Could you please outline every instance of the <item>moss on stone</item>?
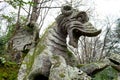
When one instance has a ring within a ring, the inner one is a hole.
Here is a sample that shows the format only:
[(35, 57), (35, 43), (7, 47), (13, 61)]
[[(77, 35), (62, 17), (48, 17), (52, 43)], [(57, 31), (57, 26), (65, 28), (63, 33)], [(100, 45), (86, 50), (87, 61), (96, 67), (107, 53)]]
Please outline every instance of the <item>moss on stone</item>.
[(54, 61), (53, 65), (55, 65), (52, 67), (56, 68), (54, 67), (59, 67), (61, 63), (60, 58), (60, 57), (56, 55), (52, 55), (54, 56), (52, 57)]
[(58, 60), (59, 60), (59, 56), (53, 55), (52, 58)]
[(61, 63), (59, 62), (58, 62), (54, 64), (53, 68), (58, 67), (59, 67)]
[(98, 73), (94, 75), (92, 80), (118, 80), (117, 77), (118, 72), (110, 66), (108, 67), (99, 73)]
[(44, 41), (47, 34), (47, 29), (46, 31), (41, 38), (40, 38), (38, 43), (33, 53), (33, 55), (29, 55), (29, 53), (27, 56), (29, 60), (27, 63), (25, 63), (27, 66), (28, 73), (27, 71), (28, 74), (31, 69), (34, 61), (37, 55), (38, 56), (41, 52), (42, 54), (42, 51), (46, 48), (44, 44)]
[[(22, 63), (25, 64), (26, 64), (27, 68), (27, 76), (28, 74), (31, 70), (33, 64), (36, 57), (43, 52), (46, 47), (44, 42), (46, 39), (46, 37), (48, 34), (49, 27), (50, 29), (54, 24), (54, 23), (48, 27), (45, 32), (39, 40), (39, 41), (33, 53), (33, 55), (27, 54), (26, 56), (28, 60), (26, 63)], [(58, 65), (57, 63), (56, 65)], [(26, 79), (25, 77), (24, 79)]]
[(79, 64), (78, 63), (77, 68), (80, 68), (84, 66), (86, 64)]
[(66, 74), (62, 73), (58, 75), (62, 78), (66, 77), (65, 76), (65, 75)]
[(40, 39), (38, 45), (37, 45), (35, 50), (34, 53), (34, 57), (35, 57), (41, 53), (46, 47), (44, 41), (45, 41), (47, 36), (48, 36), (49, 32), (49, 28), (50, 30), (51, 26), (52, 28), (55, 23), (51, 24), (45, 31), (45, 32)]
[(67, 49), (66, 54), (67, 52), (68, 57), (73, 57), (73, 53), (71, 52)]
[(41, 53), (42, 53), (45, 48), (45, 45), (38, 45), (36, 48), (35, 52), (33, 53), (35, 53), (34, 57), (35, 57)]

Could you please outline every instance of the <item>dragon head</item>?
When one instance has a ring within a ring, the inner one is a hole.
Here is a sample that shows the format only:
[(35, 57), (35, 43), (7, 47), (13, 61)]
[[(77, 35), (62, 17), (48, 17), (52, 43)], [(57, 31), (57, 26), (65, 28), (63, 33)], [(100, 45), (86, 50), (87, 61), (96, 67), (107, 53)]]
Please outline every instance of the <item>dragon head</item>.
[(92, 25), (89, 21), (88, 23), (89, 19), (87, 13), (84, 11), (78, 11), (77, 9), (73, 9), (70, 5), (66, 5), (62, 7), (61, 10), (62, 14), (59, 15), (56, 19), (58, 25), (60, 30), (62, 31), (62, 33), (66, 35), (66, 34), (69, 35), (70, 41), (69, 39), (69, 44), (76, 48), (78, 47), (78, 40), (80, 36), (83, 36), (92, 37), (96, 36), (101, 33), (101, 30), (98, 30), (94, 27)]

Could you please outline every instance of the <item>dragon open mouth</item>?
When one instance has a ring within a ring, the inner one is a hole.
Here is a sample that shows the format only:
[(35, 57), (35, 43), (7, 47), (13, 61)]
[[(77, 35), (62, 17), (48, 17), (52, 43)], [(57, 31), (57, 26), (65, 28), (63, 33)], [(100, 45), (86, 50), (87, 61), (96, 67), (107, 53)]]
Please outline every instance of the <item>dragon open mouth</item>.
[(80, 36), (83, 36), (92, 37), (96, 36), (101, 33), (101, 30), (97, 30), (96, 28), (92, 27), (91, 23), (87, 23), (85, 24), (81, 27), (82, 26), (76, 27), (76, 26), (71, 28), (68, 33), (70, 39), (69, 44), (73, 46), (75, 48), (79, 47), (78, 46), (78, 41)]

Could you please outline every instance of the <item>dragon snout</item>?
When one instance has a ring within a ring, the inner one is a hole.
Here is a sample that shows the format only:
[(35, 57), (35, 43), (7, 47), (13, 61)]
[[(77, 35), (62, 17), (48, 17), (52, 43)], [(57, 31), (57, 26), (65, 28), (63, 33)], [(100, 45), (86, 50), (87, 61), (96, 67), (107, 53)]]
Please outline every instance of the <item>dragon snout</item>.
[(70, 40), (69, 39), (69, 44), (75, 48), (79, 47), (78, 46), (78, 41), (80, 36), (94, 37), (100, 34), (101, 32), (101, 30), (98, 30), (94, 27), (93, 27), (91, 23), (88, 22), (82, 25), (77, 26), (73, 25), (72, 28), (71, 27), (68, 31), (68, 33)]

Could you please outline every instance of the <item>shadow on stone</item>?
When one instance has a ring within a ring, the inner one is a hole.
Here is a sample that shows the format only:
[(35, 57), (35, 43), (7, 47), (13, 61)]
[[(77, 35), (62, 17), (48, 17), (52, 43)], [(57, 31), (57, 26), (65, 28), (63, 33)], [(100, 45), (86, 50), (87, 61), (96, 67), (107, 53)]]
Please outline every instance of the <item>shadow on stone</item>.
[(33, 80), (48, 80), (48, 77), (47, 77), (43, 75), (36, 75)]

